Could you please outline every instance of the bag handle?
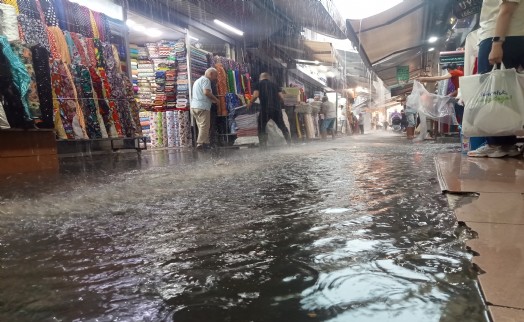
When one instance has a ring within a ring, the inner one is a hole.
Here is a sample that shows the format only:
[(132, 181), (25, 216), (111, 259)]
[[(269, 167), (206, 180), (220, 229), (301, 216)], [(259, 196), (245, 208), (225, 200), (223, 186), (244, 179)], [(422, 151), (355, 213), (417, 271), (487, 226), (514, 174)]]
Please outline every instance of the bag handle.
[(499, 69), (497, 68), (498, 64), (494, 64), (492, 71), (499, 70), (505, 71), (506, 69), (505, 65), (502, 63), (500, 64), (501, 68)]

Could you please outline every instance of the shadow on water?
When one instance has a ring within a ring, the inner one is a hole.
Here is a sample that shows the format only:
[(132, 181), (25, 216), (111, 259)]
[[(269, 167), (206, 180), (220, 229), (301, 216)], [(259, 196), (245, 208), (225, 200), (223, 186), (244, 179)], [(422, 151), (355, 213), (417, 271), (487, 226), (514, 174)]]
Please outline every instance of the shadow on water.
[(40, 184), (21, 184), (19, 189), (2, 190), (0, 214), (0, 321), (76, 320), (81, 321), (293, 321), (484, 321), (484, 308), (479, 296), (461, 234), (443, 196), (439, 194), (433, 166), (434, 153), (448, 151), (448, 146), (431, 144), (401, 145), (397, 138), (364, 137), (356, 140), (340, 140), (324, 145), (319, 144), (262, 152), (257, 150), (239, 151), (227, 155), (164, 153), (146, 154), (139, 160), (128, 155), (116, 161), (101, 157), (84, 162), (64, 160), (63, 174), (41, 188)]

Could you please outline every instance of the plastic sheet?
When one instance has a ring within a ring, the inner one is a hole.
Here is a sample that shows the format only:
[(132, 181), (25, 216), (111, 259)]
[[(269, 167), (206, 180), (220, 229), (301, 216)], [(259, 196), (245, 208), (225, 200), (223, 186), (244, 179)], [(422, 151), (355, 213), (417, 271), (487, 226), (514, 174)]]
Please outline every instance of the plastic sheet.
[(268, 146), (281, 146), (286, 145), (286, 141), (284, 136), (282, 132), (273, 120), (269, 120), (266, 126), (266, 132), (268, 136), (267, 143)]
[(428, 119), (436, 120), (442, 123), (453, 125), (458, 125), (457, 119), (456, 119), (454, 107), (455, 99), (451, 97), (433, 94), (428, 92), (420, 82), (414, 81), (412, 94), (408, 96), (406, 105), (417, 111), (420, 115), (424, 115)]

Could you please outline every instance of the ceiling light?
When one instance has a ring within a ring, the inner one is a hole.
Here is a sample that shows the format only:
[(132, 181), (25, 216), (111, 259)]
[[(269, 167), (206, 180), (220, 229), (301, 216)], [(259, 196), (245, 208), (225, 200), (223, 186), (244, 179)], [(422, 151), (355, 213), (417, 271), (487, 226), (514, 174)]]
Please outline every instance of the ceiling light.
[(326, 72), (328, 70), (326, 66), (320, 66), (318, 67), (320, 71)]
[(428, 52), (431, 52), (435, 50), (435, 49), (436, 48), (432, 47), (428, 49)]
[(318, 65), (321, 63), (317, 60), (315, 60), (314, 63)]
[(330, 71), (330, 72), (327, 73), (326, 76), (331, 78), (335, 76), (335, 73), (334, 73)]
[(148, 35), (154, 37), (158, 37), (162, 35), (162, 31), (159, 30), (155, 28), (149, 28), (144, 32)]
[(146, 30), (146, 27), (142, 25), (136, 24), (131, 27), (132, 29), (138, 32), (144, 32), (145, 34)]
[(438, 39), (438, 37), (434, 36), (433, 36), (429, 38), (428, 42), (431, 43), (435, 43)]
[(137, 24), (136, 22), (130, 19), (126, 20), (126, 25), (130, 27), (136, 26)]
[(189, 36), (189, 38), (195, 41), (199, 41), (199, 39), (195, 37), (191, 36)]
[(214, 19), (214, 23), (238, 35), (243, 36), (244, 34), (244, 32), (223, 22), (217, 19)]

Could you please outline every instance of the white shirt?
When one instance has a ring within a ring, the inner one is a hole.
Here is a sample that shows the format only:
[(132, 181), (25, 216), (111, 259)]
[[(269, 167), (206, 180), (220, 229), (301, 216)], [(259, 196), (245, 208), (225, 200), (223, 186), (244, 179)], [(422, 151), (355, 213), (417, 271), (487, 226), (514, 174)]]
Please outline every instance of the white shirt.
[(211, 82), (206, 76), (202, 76), (196, 81), (193, 86), (192, 97), (190, 105), (191, 108), (201, 109), (206, 110), (210, 110), (212, 105), (212, 100), (205, 95), (205, 89), (212, 90), (211, 86)]
[(519, 4), (512, 17), (507, 35), (497, 35), (495, 34), (497, 18), (500, 10), (500, 5), (504, 2), (501, 0), (484, 0), (483, 2), (480, 20), (480, 24), (479, 39), (480, 41), (497, 36), (524, 36), (524, 4), (521, 3), (521, 0), (507, 0), (507, 2), (514, 2)]
[(478, 30), (473, 31), (467, 36), (465, 46), (465, 57), (464, 76), (471, 76), (475, 67), (476, 59), (478, 57), (479, 47), (479, 41), (478, 37), (479, 33)]

